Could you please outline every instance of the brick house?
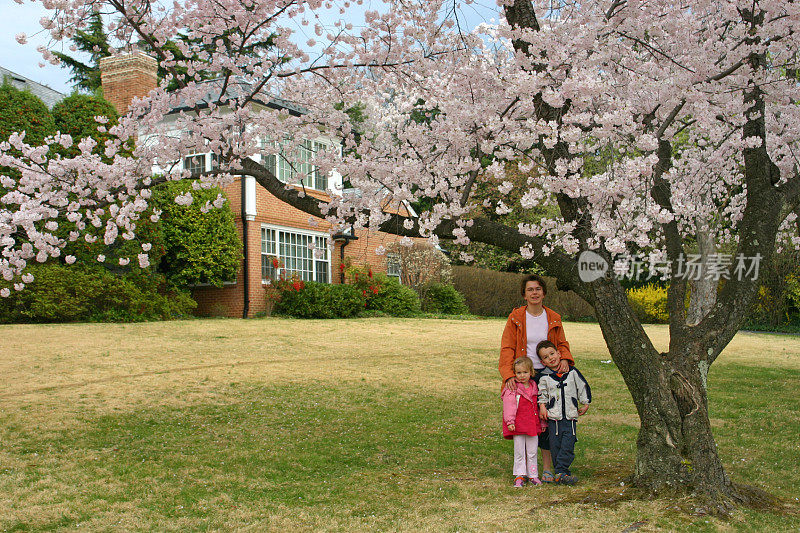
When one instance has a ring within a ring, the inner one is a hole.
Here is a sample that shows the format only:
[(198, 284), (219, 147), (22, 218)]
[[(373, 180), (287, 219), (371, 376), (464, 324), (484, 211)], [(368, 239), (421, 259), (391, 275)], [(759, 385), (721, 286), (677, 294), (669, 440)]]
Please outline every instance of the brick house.
[[(256, 183), (254, 178), (238, 178), (224, 190), (234, 213), (235, 221), (244, 249), (243, 259), (237, 276), (223, 287), (195, 287), (191, 294), (198, 304), (196, 314), (247, 318), (265, 311), (267, 304), (264, 286), (271, 273), (271, 257), (279, 257), (288, 273), (294, 273), (306, 280), (334, 283), (341, 283), (340, 265), (343, 260), (370, 267), (376, 272), (399, 275), (392, 254), (379, 255), (374, 251), (380, 246), (387, 247), (399, 240), (398, 236), (377, 231), (357, 230), (354, 234), (329, 236), (330, 224), (323, 219), (315, 218), (283, 202)], [(104, 95), (123, 115), (134, 97), (144, 96), (157, 85), (157, 62), (139, 50), (102, 59), (100, 63)], [(331, 198), (325, 190), (341, 182), (341, 175), (321, 176), (309, 171), (309, 177), (305, 185), (308, 194), (323, 201)], [(210, 170), (216, 162), (214, 157), (210, 154), (185, 154), (183, 168), (199, 171)], [(274, 159), (265, 163), (279, 179), (285, 182), (291, 169)], [(325, 253), (322, 257), (315, 257), (308, 245), (311, 241)], [(289, 107), (291, 103), (278, 100), (270, 102), (270, 107)], [(413, 214), (409, 206), (397, 206), (400, 214)], [(324, 138), (306, 142), (327, 142)]]

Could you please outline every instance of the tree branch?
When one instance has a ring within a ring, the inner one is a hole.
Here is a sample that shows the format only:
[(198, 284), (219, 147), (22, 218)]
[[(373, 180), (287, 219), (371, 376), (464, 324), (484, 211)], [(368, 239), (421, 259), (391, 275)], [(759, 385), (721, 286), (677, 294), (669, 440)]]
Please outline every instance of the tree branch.
[[(558, 278), (563, 285), (567, 286), (592, 304), (594, 295), (580, 283), (577, 275), (576, 258), (555, 250), (549, 256), (542, 253), (545, 242), (542, 238), (523, 236), (518, 230), (484, 218), (475, 218), (470, 225), (464, 226), (467, 236), (473, 241), (492, 245), (517, 254), (523, 246), (530, 246), (538, 256), (536, 261)], [(242, 163), (242, 168), (238, 170), (215, 172), (243, 176), (251, 176), (271, 194), (280, 200), (310, 215), (321, 218), (326, 217), (320, 205), (323, 201), (302, 193), (293, 187), (288, 187), (262, 165), (251, 159), (244, 159)], [(418, 219), (412, 217), (413, 224), (412, 228), (406, 228), (404, 223), (408, 218), (395, 213), (378, 227), (372, 229), (400, 236), (421, 237)], [(454, 232), (459, 226), (455, 220), (445, 220), (432, 232), (442, 239), (455, 239)]]

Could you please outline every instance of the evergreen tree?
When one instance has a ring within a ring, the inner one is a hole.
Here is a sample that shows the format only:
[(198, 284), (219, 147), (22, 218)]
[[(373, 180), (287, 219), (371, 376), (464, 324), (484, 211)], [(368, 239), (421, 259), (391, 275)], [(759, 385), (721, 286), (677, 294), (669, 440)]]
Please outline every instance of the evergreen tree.
[(99, 60), (112, 54), (111, 48), (101, 15), (95, 11), (90, 17), (87, 31), (77, 31), (72, 40), (75, 49), (89, 55), (89, 59), (86, 63), (61, 52), (54, 52), (64, 66), (72, 71), (71, 81), (77, 89), (81, 89), (91, 93), (99, 91), (102, 86), (99, 65)]

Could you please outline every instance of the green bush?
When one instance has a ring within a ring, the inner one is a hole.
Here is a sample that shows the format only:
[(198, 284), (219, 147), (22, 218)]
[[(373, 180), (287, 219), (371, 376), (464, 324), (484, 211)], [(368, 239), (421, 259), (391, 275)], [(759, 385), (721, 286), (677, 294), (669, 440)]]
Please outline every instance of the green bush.
[(34, 281), (27, 285), (23, 291), (15, 291), (7, 298), (0, 298), (0, 321), (4, 323), (33, 322), (72, 322), (77, 321), (132, 322), (150, 320), (160, 320), (188, 316), (196, 304), (187, 293), (167, 288), (163, 276), (147, 273), (118, 276), (102, 268), (90, 268), (80, 265), (67, 266), (53, 263), (41, 265), (32, 265), (30, 271), (34, 276)]
[(800, 315), (800, 274), (792, 274), (786, 277), (786, 281), (787, 287), (786, 296), (789, 303), (789, 310), (786, 315), (790, 318), (794, 318), (796, 322)]
[(300, 282), (288, 283), (288, 288), (282, 292), (281, 298), (276, 307), (276, 312), (298, 318), (350, 318), (364, 312), (377, 312), (392, 316), (412, 316), (420, 313), (420, 300), (415, 291), (399, 284), (397, 280), (376, 274), (374, 283), (375, 292), (360, 288), (356, 285), (344, 284), (331, 284), (312, 282)]
[(357, 315), (364, 307), (364, 298), (357, 288), (350, 285), (334, 285), (309, 281), (295, 284), (282, 292), (281, 298), (276, 307), (276, 312), (298, 318), (318, 318), (322, 319), (337, 318), (349, 318)]
[(378, 281), (380, 285), (377, 293), (367, 300), (367, 309), (380, 311), (392, 316), (412, 316), (419, 313), (421, 309), (420, 299), (416, 292), (410, 288), (402, 285), (394, 278), (382, 275)]
[(346, 284), (331, 284), (326, 286), (328, 287), (329, 305), (334, 317), (339, 318), (348, 318), (353, 317), (364, 310), (364, 297), (357, 288)]
[(758, 292), (744, 326), (747, 329), (779, 330), (779, 326), (800, 326), (800, 250), (784, 250), (775, 254), (770, 264), (763, 264), (759, 272), (759, 285)]
[(55, 133), (56, 129), (53, 117), (45, 104), (37, 97), (30, 92), (17, 89), (8, 80), (2, 79), (0, 83), (0, 141), (6, 141), (13, 132), (25, 133), (24, 142), (32, 146), (38, 146), (44, 143), (44, 138)]
[(669, 323), (669, 317), (667, 307), (667, 289), (654, 284), (650, 284), (642, 287), (628, 289), (626, 292), (628, 300), (635, 314), (641, 323)]
[(325, 304), (324, 300), (327, 292), (326, 287), (322, 284), (314, 282), (305, 282), (300, 290), (295, 290), (291, 288), (282, 292), (280, 301), (276, 304), (276, 310), (279, 314), (283, 314), (299, 318), (331, 318), (331, 315)]
[[(213, 202), (222, 191), (216, 188), (194, 190), (191, 181), (171, 181), (160, 185), (154, 189), (152, 205), (162, 211), (160, 225), (163, 236), (164, 254), (158, 265), (158, 271), (164, 273), (172, 284), (182, 287), (204, 284), (221, 287), (225, 281), (235, 280), (242, 257), (242, 245), (234, 220), (234, 216), (228, 201), (221, 208), (213, 208), (204, 213), (201, 208), (208, 202)], [(194, 201), (188, 206), (175, 204), (174, 197), (190, 191)]]
[[(83, 138), (91, 138), (98, 143), (93, 150), (94, 154), (100, 155), (105, 162), (111, 162), (105, 155), (106, 142), (115, 138), (107, 131), (118, 123), (118, 113), (112, 104), (100, 96), (74, 93), (53, 106), (51, 113), (56, 127), (61, 133), (68, 134), (72, 137), (73, 143), (72, 147), (59, 149), (62, 155), (69, 158), (77, 156), (80, 152), (78, 145)], [(100, 124), (94, 118), (99, 116), (107, 117), (108, 123)], [(103, 131), (98, 131), (98, 127), (102, 127)]]
[(420, 296), (422, 310), (425, 312), (458, 315), (469, 313), (469, 309), (466, 304), (464, 296), (456, 290), (453, 285), (440, 283), (432, 283), (422, 288)]

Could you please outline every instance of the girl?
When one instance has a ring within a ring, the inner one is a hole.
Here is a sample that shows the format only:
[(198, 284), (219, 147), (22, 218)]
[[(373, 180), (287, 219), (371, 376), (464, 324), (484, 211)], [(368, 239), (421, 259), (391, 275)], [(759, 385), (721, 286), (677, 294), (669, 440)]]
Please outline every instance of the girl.
[(538, 414), (537, 389), (535, 382), (531, 380), (533, 369), (532, 361), (528, 356), (517, 358), (512, 365), (515, 374), (516, 386), (513, 391), (508, 388), (503, 388), (502, 396), (503, 404), (503, 434), (505, 438), (514, 440), (514, 462), (513, 473), (515, 477), (514, 487), (522, 487), (525, 483), (525, 475), (531, 485), (538, 485), (542, 483), (538, 477), (537, 456), (538, 434), (542, 432)]

